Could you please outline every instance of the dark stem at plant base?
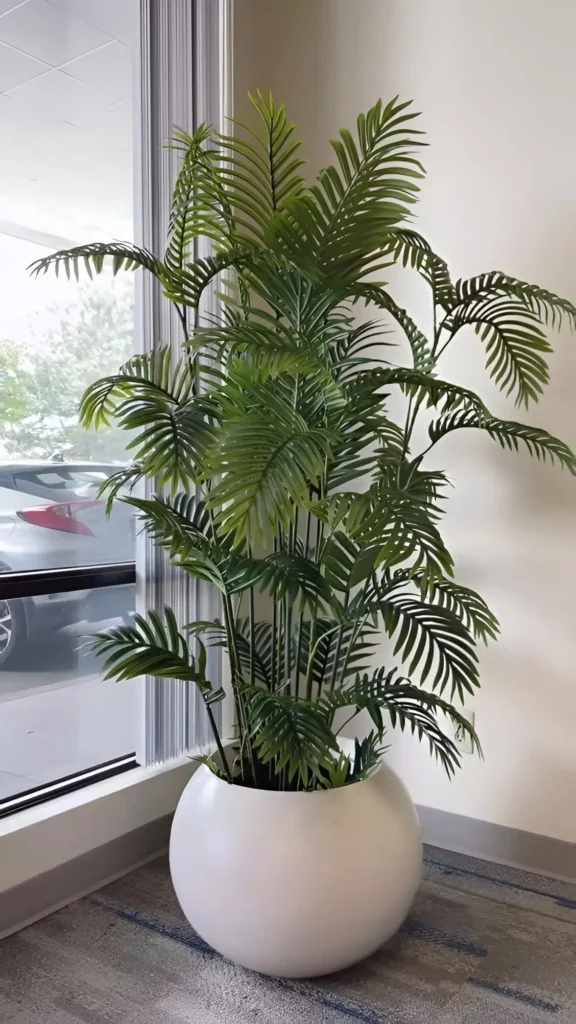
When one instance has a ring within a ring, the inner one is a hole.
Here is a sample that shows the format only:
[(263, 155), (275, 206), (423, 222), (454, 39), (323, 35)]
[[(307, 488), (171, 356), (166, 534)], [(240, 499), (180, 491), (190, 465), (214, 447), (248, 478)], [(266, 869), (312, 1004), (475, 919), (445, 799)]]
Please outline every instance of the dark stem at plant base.
[(235, 701), (238, 718), (243, 730), (249, 762), (255, 784), (257, 779), (256, 765), (253, 751), (245, 702), (239, 687), (242, 679), (239, 659), (234, 634), (234, 620), (230, 597), (228, 594), (223, 594), (223, 606), (231, 668), (232, 686), (235, 697)]
[(219, 732), (211, 707), (207, 704), (205, 705), (207, 714), (214, 736), (217, 748), (222, 762), (223, 770), (225, 773), (229, 784), (233, 782), (232, 774), (226, 756)]
[[(297, 647), (295, 669), (295, 696), (299, 697), (300, 681), (300, 669), (302, 650), (302, 643), (304, 616), (304, 608), (302, 603), (299, 617)], [(310, 536), (312, 514), (308, 509), (306, 527), (304, 551), (304, 557), (308, 559), (308, 551)]]
[[(334, 662), (330, 682), (330, 690), (333, 691), (335, 687), (337, 675), (338, 663), (341, 652), (345, 627), (345, 624), (341, 624), (338, 635), (336, 648), (334, 658)], [(347, 609), (351, 592), (348, 590), (345, 595), (344, 602), (344, 612)]]

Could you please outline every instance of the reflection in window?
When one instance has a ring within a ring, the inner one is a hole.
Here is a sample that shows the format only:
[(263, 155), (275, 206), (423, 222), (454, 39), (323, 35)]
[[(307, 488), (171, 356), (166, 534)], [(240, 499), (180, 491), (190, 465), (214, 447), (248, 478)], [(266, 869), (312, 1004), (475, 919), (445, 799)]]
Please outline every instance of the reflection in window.
[(128, 506), (118, 503), (109, 519), (98, 489), (104, 480), (128, 462), (125, 435), (116, 428), (86, 432), (79, 426), (77, 408), (84, 389), (92, 381), (115, 371), (134, 351), (133, 276), (105, 274), (86, 284), (49, 275), (31, 279), (27, 266), (54, 250), (89, 241), (133, 238), (132, 54), (138, 31), (139, 0), (18, 0), (0, 3), (0, 131), (2, 139), (0, 170), (0, 479), (0, 798), (134, 751), (136, 726), (131, 688), (102, 683), (100, 668), (82, 638), (103, 623), (127, 621), (133, 612), (134, 588), (103, 588), (84, 592), (51, 594), (18, 598), (2, 596), (2, 573), (130, 561), (134, 558), (134, 528)]

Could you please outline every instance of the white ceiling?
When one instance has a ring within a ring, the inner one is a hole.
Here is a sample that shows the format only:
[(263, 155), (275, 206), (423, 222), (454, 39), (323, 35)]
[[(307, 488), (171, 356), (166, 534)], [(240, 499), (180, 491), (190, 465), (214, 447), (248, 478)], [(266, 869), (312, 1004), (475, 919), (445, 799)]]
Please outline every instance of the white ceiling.
[(132, 105), (133, 82), (131, 53), (137, 33), (138, 0), (0, 0), (0, 131), (3, 142), (3, 159), (0, 168), (0, 219), (82, 242), (96, 237), (126, 237), (131, 235), (133, 182)]

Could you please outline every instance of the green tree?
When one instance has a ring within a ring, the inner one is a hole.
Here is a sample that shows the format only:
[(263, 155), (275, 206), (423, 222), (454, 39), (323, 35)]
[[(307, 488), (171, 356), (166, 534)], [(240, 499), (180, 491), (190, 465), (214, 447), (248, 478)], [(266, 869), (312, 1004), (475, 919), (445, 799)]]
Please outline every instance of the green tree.
[(61, 452), (66, 459), (125, 460), (126, 436), (116, 425), (99, 432), (83, 430), (78, 421), (78, 405), (87, 384), (113, 371), (133, 354), (133, 289), (129, 281), (113, 281), (103, 279), (101, 287), (80, 290), (76, 301), (63, 308), (51, 307), (36, 318), (28, 341), (20, 346), (10, 340), (0, 340), (0, 443), (8, 457), (48, 459)]
[(18, 424), (27, 413), (30, 384), (30, 375), (22, 365), (22, 353), (16, 344), (8, 339), (1, 339), (0, 344), (0, 422), (3, 426), (9, 424)]

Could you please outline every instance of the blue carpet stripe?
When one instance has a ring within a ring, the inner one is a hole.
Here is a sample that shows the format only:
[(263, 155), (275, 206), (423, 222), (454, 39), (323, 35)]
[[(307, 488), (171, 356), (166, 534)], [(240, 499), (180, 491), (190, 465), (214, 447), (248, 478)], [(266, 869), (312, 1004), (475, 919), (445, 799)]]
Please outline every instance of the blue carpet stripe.
[(468, 977), (467, 982), (475, 986), (491, 991), (503, 996), (530, 1006), (533, 1008), (555, 1013), (559, 1012), (560, 1008), (557, 1004), (552, 1003), (540, 998), (510, 987), (498, 984), (489, 980), (472, 977)]
[(493, 876), (461, 867), (456, 867), (439, 862), (432, 859), (425, 858), (425, 864), (433, 869), (437, 870), (446, 875), (477, 878), (492, 884), (537, 895), (549, 899), (554, 900), (557, 905), (570, 909), (576, 910), (576, 900), (550, 893), (524, 885), (497, 878)]
[[(196, 933), (166, 924), (156, 919), (145, 916), (141, 912), (124, 907), (114, 902), (97, 897), (91, 897), (100, 905), (106, 908), (120, 918), (144, 928), (212, 958), (222, 959), (221, 955), (205, 942)], [(263, 981), (279, 986), (305, 996), (319, 1003), (327, 1009), (367, 1024), (391, 1024), (390, 1019), (370, 1009), (341, 999), (337, 999), (314, 986), (288, 979), (272, 978), (260, 974)]]
[(472, 941), (457, 936), (451, 935), (429, 925), (417, 921), (409, 917), (400, 930), (401, 934), (428, 942), (480, 959), (487, 957), (488, 953), (486, 948)]

